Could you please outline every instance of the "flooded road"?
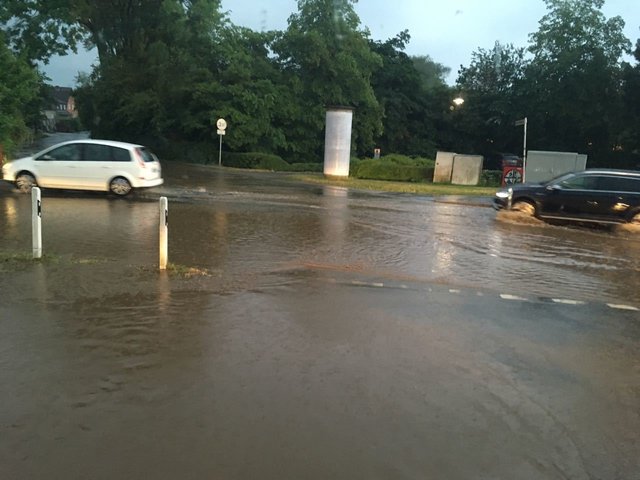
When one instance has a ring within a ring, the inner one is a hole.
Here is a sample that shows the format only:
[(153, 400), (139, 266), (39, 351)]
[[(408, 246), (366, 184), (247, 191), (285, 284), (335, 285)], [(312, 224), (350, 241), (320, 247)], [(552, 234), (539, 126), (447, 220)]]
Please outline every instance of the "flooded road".
[[(0, 186), (0, 391), (0, 477), (5, 478), (532, 478), (640, 478), (640, 312), (640, 234), (500, 221), (484, 199), (463, 202), (293, 183), (281, 175), (166, 163), (165, 185), (121, 200), (102, 193), (43, 192), (43, 236), (46, 261), (35, 265), (13, 259), (13, 253), (30, 253), (30, 197)], [(169, 259), (178, 271), (157, 273), (158, 197), (169, 197)]]

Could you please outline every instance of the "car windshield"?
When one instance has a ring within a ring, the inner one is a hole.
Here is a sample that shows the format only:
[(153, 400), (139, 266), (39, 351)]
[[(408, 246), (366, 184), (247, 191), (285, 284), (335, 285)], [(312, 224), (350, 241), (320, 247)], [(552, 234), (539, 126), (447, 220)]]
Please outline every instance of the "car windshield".
[(541, 184), (550, 186), (555, 185), (559, 185), (566, 181), (571, 179), (575, 177), (575, 172), (570, 172), (572, 173), (564, 173), (550, 180), (544, 182), (540, 182)]

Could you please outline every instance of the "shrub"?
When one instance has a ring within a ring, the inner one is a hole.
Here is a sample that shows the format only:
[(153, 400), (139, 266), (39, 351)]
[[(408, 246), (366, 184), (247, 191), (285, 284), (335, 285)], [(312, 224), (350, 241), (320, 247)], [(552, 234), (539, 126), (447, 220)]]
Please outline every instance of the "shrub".
[(499, 187), (501, 184), (502, 174), (502, 170), (483, 170), (480, 179), (479, 186), (492, 186)]
[[(432, 182), (434, 167), (412, 164), (408, 165), (390, 161), (385, 158), (378, 160), (363, 160), (357, 163), (351, 171), (351, 176), (362, 179), (384, 180), (397, 181), (420, 182)], [(399, 162), (405, 162), (401, 158)]]
[(56, 121), (55, 128), (57, 132), (66, 132), (64, 133), (73, 132), (77, 132), (82, 130), (82, 126), (79, 118), (68, 117), (70, 118), (61, 118)]
[(158, 145), (150, 145), (154, 148), (162, 160), (181, 161), (200, 164), (217, 163), (218, 159), (218, 149), (212, 144), (189, 142), (177, 142), (173, 141)]
[(278, 171), (285, 171), (291, 166), (278, 155), (269, 154), (258, 152), (234, 153), (223, 153), (223, 160), (222, 162), (224, 166), (239, 168), (260, 169)]
[(323, 172), (323, 164), (319, 163), (295, 163), (287, 166), (287, 171), (294, 172)]
[(429, 166), (433, 167), (435, 164), (434, 160), (429, 159), (421, 157), (410, 157), (405, 155), (397, 154), (387, 154), (389, 155), (381, 156), (380, 160), (400, 165), (413, 166)]

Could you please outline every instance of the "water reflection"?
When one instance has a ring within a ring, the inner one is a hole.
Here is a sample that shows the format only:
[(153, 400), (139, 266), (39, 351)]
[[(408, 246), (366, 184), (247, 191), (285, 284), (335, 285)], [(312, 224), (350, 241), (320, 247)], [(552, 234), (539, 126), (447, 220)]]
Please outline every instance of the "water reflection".
[[(289, 268), (321, 268), (325, 270), (356, 271), (366, 275), (428, 282), (434, 280), (500, 291), (530, 292), (541, 296), (560, 295), (568, 298), (626, 300), (636, 298), (634, 286), (640, 283), (640, 236), (628, 232), (614, 233), (604, 231), (495, 221), (495, 214), (491, 209), (435, 202), (426, 198), (362, 193), (332, 186), (310, 187), (279, 182), (278, 177), (197, 166), (180, 165), (168, 168), (167, 189), (170, 200), (169, 262), (208, 269), (220, 275), (249, 276)], [(45, 252), (105, 258), (126, 264), (157, 265), (157, 203), (131, 199), (123, 201), (104, 195), (46, 192), (43, 201), (43, 239)], [(0, 193), (0, 233), (3, 246), (10, 249), (30, 244), (30, 204), (28, 196)]]
[(320, 204), (323, 210), (320, 225), (321, 231), (317, 234), (323, 237), (326, 244), (339, 251), (343, 248), (345, 243), (348, 239), (346, 238), (347, 230), (351, 218), (348, 203), (348, 189), (339, 187), (327, 186), (322, 186), (322, 193), (320, 197)]

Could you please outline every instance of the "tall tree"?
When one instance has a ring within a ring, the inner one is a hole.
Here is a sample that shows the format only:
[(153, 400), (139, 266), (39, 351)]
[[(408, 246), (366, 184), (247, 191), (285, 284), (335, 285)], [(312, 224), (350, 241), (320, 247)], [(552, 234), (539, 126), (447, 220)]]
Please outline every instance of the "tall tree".
[(492, 50), (480, 49), (472, 53), (472, 59), (469, 66), (460, 68), (456, 85), (464, 97), (465, 103), (456, 116), (456, 128), (461, 134), (460, 140), (463, 149), (474, 151), (487, 155), (508, 151), (517, 152), (521, 145), (519, 134), (513, 126), (514, 121), (523, 115), (523, 100), (525, 96), (523, 89), (524, 76), (527, 63), (524, 49), (496, 42)]
[[(624, 152), (640, 155), (640, 39), (638, 39), (634, 50), (635, 66), (628, 63), (623, 64), (623, 75), (622, 98), (623, 102), (622, 115), (623, 126), (617, 139), (615, 149)], [(633, 162), (633, 166), (637, 166), (640, 162), (640, 158)]]
[(444, 65), (434, 61), (429, 55), (422, 55), (420, 56), (412, 56), (411, 58), (412, 62), (422, 81), (424, 89), (428, 91), (441, 88), (446, 82), (446, 78), (449, 74), (451, 69)]
[(527, 71), (528, 88), (532, 101), (528, 115), (531, 120), (531, 145), (547, 149), (575, 150), (591, 154), (610, 151), (613, 141), (613, 133), (618, 126), (620, 102), (620, 65), (622, 54), (629, 50), (631, 42), (623, 35), (624, 21), (618, 16), (607, 19), (601, 11), (605, 0), (545, 0), (549, 12), (540, 20), (538, 31), (530, 35), (531, 44), (529, 50), (533, 59)]
[(4, 153), (11, 152), (29, 133), (29, 126), (34, 127), (33, 122), (39, 121), (39, 111), (41, 106), (42, 78), (35, 69), (22, 57), (13, 53), (6, 44), (4, 36), (0, 30), (0, 145)]
[(355, 107), (353, 135), (354, 143), (359, 153), (369, 152), (373, 148), (375, 139), (382, 131), (381, 110), (371, 86), (371, 74), (381, 66), (381, 60), (370, 48), (368, 40), (369, 32), (360, 28), (360, 21), (354, 9), (355, 0), (298, 0), (298, 12), (289, 17), (287, 29), (273, 45), (291, 95), (290, 119), (283, 118), (292, 148), (292, 154), (300, 156), (312, 154), (316, 159), (322, 150), (325, 107), (331, 104)]
[(425, 57), (410, 57), (403, 51), (410, 38), (408, 31), (403, 31), (395, 37), (383, 42), (377, 41), (370, 42), (372, 50), (382, 58), (382, 67), (373, 72), (372, 83), (377, 98), (383, 109), (383, 121), (384, 131), (378, 142), (378, 146), (385, 152), (434, 157), (437, 143), (436, 121), (442, 115), (442, 104), (446, 105), (448, 90), (444, 83), (443, 76), (447, 69)]

